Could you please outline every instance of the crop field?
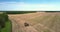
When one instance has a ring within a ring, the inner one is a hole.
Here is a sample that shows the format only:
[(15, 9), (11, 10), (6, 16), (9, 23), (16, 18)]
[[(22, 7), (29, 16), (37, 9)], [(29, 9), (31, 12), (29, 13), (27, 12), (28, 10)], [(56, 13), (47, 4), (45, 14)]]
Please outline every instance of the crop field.
[[(10, 14), (8, 15), (10, 20), (12, 21), (12, 31), (14, 32), (18, 32), (16, 31), (21, 32), (60, 32), (60, 12), (53, 12), (55, 13), (47, 12), (35, 12), (37, 13), (33, 13), (23, 14), (16, 14), (12, 15)], [(25, 28), (24, 23), (28, 23), (30, 25), (26, 27)]]

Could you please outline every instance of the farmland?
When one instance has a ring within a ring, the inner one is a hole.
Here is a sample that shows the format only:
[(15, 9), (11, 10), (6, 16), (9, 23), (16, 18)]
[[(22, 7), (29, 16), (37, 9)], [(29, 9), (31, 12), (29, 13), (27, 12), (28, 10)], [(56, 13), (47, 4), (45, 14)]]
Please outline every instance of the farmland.
[[(47, 12), (49, 13), (45, 12), (35, 12), (37, 13), (33, 13), (23, 14), (12, 14), (14, 15), (10, 14), (8, 15), (10, 20), (12, 21), (12, 31), (14, 32), (18, 32), (16, 31), (21, 32), (60, 32), (59, 29), (60, 31), (60, 12), (53, 12), (55, 13)], [(25, 28), (24, 23), (28, 23), (30, 25), (26, 27)]]

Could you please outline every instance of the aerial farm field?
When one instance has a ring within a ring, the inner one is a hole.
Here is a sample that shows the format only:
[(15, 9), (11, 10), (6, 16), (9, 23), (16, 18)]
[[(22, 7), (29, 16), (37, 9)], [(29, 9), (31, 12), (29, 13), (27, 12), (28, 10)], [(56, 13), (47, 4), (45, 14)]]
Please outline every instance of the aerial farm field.
[[(33, 13), (23, 14), (8, 14), (9, 18), (12, 22), (12, 32), (60, 32), (60, 12), (37, 12)], [(24, 22), (25, 23), (29, 24), (25, 26)]]

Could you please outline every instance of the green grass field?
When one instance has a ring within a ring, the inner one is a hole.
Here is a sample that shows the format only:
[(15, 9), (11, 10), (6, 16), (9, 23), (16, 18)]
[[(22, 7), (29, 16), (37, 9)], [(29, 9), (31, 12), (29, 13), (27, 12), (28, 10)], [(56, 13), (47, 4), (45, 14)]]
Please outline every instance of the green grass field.
[(1, 32), (11, 32), (11, 27), (12, 29), (11, 25), (12, 26), (10, 21), (8, 21), (5, 23), (5, 27), (1, 29)]

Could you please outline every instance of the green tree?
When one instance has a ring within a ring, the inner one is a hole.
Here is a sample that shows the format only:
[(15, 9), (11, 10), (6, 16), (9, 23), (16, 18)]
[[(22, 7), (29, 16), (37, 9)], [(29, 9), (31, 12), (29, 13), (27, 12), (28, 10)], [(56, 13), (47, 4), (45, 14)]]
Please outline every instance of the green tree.
[(2, 29), (5, 25), (5, 23), (8, 19), (8, 15), (4, 12), (0, 14), (0, 25)]

